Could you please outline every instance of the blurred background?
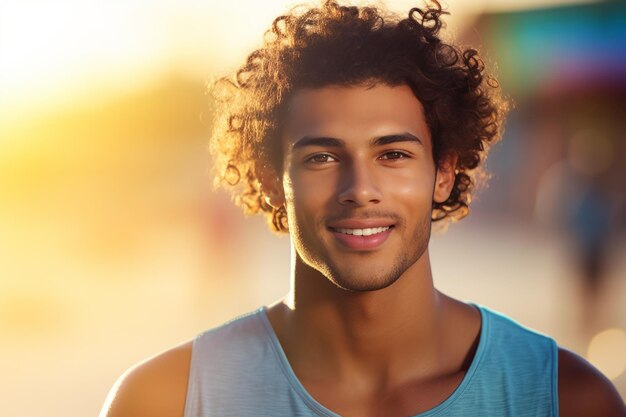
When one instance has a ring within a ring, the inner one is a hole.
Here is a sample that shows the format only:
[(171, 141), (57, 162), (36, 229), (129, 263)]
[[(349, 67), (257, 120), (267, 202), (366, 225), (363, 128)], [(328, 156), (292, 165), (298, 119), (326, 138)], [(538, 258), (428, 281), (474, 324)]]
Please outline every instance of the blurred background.
[[(15, 417), (80, 417), (97, 415), (112, 383), (129, 366), (232, 317), (276, 300), (288, 290), (288, 238), (271, 235), (262, 218), (245, 218), (224, 193), (212, 191), (206, 146), (212, 110), (205, 84), (233, 70), (260, 41), (271, 20), (294, 3), (288, 0), (222, 2), (202, 0), (132, 0), (102, 2), (91, 0), (0, 0), (0, 387), (0, 415)], [(465, 44), (480, 47), (497, 74), (505, 92), (514, 103), (504, 140), (493, 148), (488, 165), (493, 178), (479, 193), (469, 217), (435, 237), (431, 245), (436, 284), (450, 295), (490, 306), (552, 337), (591, 361), (613, 380), (624, 398), (626, 394), (626, 120), (626, 1), (506, 0), (449, 1), (448, 33)], [(385, 3), (396, 11), (406, 11), (416, 4), (403, 0)]]

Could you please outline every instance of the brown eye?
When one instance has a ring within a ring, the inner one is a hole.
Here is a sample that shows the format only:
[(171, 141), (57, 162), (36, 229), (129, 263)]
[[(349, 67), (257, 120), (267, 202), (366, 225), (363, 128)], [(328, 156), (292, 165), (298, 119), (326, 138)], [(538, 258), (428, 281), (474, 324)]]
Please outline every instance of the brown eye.
[(310, 157), (306, 160), (306, 162), (317, 163), (322, 163), (333, 162), (337, 160), (332, 156), (328, 154), (317, 154)]
[(381, 155), (380, 159), (387, 160), (395, 160), (407, 158), (408, 156), (406, 153), (398, 151), (389, 151), (391, 152), (387, 152), (382, 155)]

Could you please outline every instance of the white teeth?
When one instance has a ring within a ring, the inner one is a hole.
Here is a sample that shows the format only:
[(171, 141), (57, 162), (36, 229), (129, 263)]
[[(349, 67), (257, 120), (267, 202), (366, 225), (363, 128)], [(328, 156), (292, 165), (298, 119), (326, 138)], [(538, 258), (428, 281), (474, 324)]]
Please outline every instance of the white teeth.
[(380, 233), (386, 231), (391, 227), (387, 226), (385, 227), (370, 228), (360, 229), (350, 229), (336, 228), (335, 230), (338, 232), (351, 235), (361, 236), (367, 236)]

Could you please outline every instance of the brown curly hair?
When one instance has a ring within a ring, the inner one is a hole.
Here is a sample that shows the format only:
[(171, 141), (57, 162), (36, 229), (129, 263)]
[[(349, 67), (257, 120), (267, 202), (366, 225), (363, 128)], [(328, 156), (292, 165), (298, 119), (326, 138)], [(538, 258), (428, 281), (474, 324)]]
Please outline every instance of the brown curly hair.
[(212, 86), (217, 109), (210, 149), (214, 159), (217, 184), (233, 186), (236, 201), (248, 213), (266, 212), (274, 231), (288, 231), (285, 209), (274, 209), (266, 201), (259, 178), (260, 169), (270, 167), (281, 173), (282, 158), (279, 138), (282, 112), (291, 95), (300, 88), (316, 88), (330, 85), (351, 86), (365, 84), (408, 85), (422, 104), (433, 141), (433, 158), (437, 164), (450, 155), (456, 156), (455, 183), (449, 198), (443, 203), (433, 202), (432, 220), (448, 219), (457, 220), (467, 215), (481, 160), (485, 158), (489, 145), (500, 138), (506, 104), (501, 98), (497, 82), (484, 74), (484, 65), (475, 49), (465, 49), (443, 42), (439, 35), (443, 23), (440, 17), (446, 13), (436, 0), (425, 8), (412, 8), (404, 19), (375, 7), (347, 7), (330, 0), (326, 0), (319, 7), (309, 8), (296, 7), (287, 14), (276, 18), (271, 27), (265, 34), (262, 47), (252, 52), (234, 76), (219, 79)]

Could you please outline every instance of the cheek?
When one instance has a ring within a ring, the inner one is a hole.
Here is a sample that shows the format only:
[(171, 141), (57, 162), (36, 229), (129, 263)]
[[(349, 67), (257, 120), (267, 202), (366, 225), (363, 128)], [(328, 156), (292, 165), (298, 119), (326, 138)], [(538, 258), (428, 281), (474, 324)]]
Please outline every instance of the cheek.
[(413, 171), (398, 175), (388, 178), (385, 184), (385, 189), (399, 202), (405, 202), (413, 206), (418, 205), (431, 207), (432, 201), (434, 176), (427, 172), (420, 172)]
[(312, 233), (319, 221), (319, 216), (324, 213), (325, 209), (333, 196), (333, 190), (332, 186), (317, 175), (311, 175), (311, 173), (293, 173), (289, 172), (284, 176), (283, 187), (285, 194), (285, 204), (291, 232), (300, 235)]
[(285, 175), (283, 186), (287, 204), (296, 206), (305, 211), (309, 208), (318, 207), (325, 204), (333, 195), (333, 177), (327, 173), (313, 172), (290, 172)]

